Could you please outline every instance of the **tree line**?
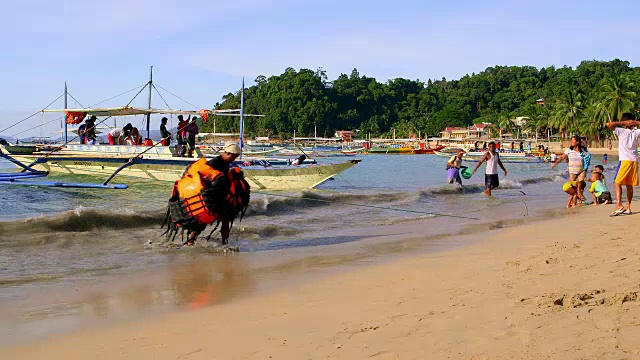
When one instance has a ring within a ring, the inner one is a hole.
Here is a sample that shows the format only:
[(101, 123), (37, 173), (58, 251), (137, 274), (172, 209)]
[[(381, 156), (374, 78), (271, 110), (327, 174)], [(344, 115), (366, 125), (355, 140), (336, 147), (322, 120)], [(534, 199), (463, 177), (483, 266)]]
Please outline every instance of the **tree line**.
[[(356, 130), (372, 136), (389, 136), (395, 128), (398, 137), (422, 134), (436, 135), (447, 126), (466, 126), (475, 123), (489, 122), (502, 131), (513, 131), (515, 126), (510, 119), (522, 116), (530, 118), (523, 130), (536, 131), (545, 135), (549, 129), (554, 133), (575, 133), (602, 140), (610, 135), (603, 124), (619, 119), (622, 113), (638, 110), (640, 101), (636, 85), (640, 83), (640, 67), (630, 67), (629, 62), (617, 59), (610, 61), (583, 61), (577, 68), (567, 67), (497, 66), (454, 80), (445, 79), (421, 81), (398, 78), (384, 82), (362, 75), (355, 68), (350, 75), (343, 74), (329, 82), (324, 69), (315, 70), (287, 68), (282, 74), (270, 77), (258, 76), (254, 85), (245, 90), (245, 113), (265, 114), (265, 117), (249, 118), (244, 123), (247, 136), (272, 136), (291, 137), (295, 129), (297, 136), (312, 136), (316, 128), (318, 136), (331, 136), (337, 130)], [(240, 91), (223, 96), (214, 109), (240, 108)], [(221, 117), (216, 124), (218, 132), (238, 132), (238, 122)], [(203, 125), (203, 131), (212, 131), (212, 121)], [(536, 105), (536, 99), (544, 98), (545, 106)]]

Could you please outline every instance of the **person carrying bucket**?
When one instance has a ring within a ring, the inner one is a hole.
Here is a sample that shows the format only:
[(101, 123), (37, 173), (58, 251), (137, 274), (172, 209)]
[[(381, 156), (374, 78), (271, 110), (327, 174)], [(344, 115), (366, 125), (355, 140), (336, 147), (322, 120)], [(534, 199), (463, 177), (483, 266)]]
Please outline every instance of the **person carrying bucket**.
[(447, 164), (447, 176), (449, 185), (455, 183), (462, 187), (461, 174), (462, 170), (464, 177), (464, 170), (468, 168), (462, 165), (462, 158), (465, 153), (464, 151), (459, 151), (458, 154), (451, 157)]

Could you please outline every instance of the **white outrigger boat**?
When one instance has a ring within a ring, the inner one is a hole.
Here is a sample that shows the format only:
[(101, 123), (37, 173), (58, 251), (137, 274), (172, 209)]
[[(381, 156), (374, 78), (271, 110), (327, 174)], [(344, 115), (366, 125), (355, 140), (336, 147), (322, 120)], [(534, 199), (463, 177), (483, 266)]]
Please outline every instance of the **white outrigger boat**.
[[(154, 180), (173, 183), (181, 177), (187, 166), (198, 159), (173, 157), (172, 148), (160, 147), (113, 145), (67, 145), (64, 149), (54, 152), (35, 152), (31, 154), (16, 155), (9, 153), (11, 157), (36, 170), (52, 173), (80, 175), (111, 175), (120, 168), (126, 166), (117, 175), (134, 178)], [(360, 160), (355, 159), (334, 164), (324, 164), (306, 163), (293, 167), (288, 159), (253, 159), (245, 158), (244, 160), (255, 165), (244, 166), (242, 161), (235, 164), (242, 168), (246, 178), (252, 187), (257, 189), (280, 190), (298, 190), (316, 187), (339, 173), (357, 164)], [(149, 151), (140, 157), (136, 156), (145, 151)], [(262, 164), (272, 165), (266, 167)]]
[[(64, 144), (52, 149), (35, 146), (27, 147), (8, 144), (0, 145), (1, 156), (23, 168), (22, 173), (0, 174), (0, 184), (20, 184), (25, 179), (44, 176), (49, 173), (88, 175), (105, 175), (110, 177), (102, 185), (106, 185), (116, 175), (134, 178), (155, 180), (173, 183), (182, 176), (187, 166), (201, 157), (214, 157), (215, 151), (208, 155), (196, 147), (196, 158), (177, 157), (174, 146), (159, 146), (159, 142), (151, 146), (109, 145), (85, 145), (69, 144), (65, 123)], [(316, 187), (341, 172), (357, 164), (361, 160), (353, 159), (346, 162), (319, 164), (314, 161), (308, 161), (296, 166), (291, 165), (291, 159), (262, 159), (245, 157), (235, 164), (243, 169), (247, 181), (256, 189), (281, 190), (298, 190)], [(112, 116), (133, 115), (144, 115), (147, 119), (147, 136), (149, 132), (150, 114), (164, 114), (202, 116), (203, 111), (212, 116), (240, 116), (240, 146), (243, 147), (244, 116), (257, 116), (244, 114), (244, 84), (242, 85), (241, 110), (202, 110), (198, 111), (164, 110), (149, 108), (137, 108), (126, 106), (118, 108), (108, 108), (66, 109), (66, 85), (65, 87), (65, 109), (57, 110), (41, 110), (45, 112), (59, 112), (100, 116), (106, 118), (96, 124), (96, 126)], [(152, 77), (145, 86), (149, 86), (149, 99), (151, 99)], [(38, 185), (35, 181), (27, 185)]]
[[(531, 153), (517, 152), (500, 152), (499, 154), (502, 161), (512, 163), (540, 163), (545, 162), (545, 159)], [(455, 148), (446, 148), (441, 151), (436, 151), (435, 154), (444, 157), (451, 157), (461, 151), (465, 152), (462, 159), (472, 162), (479, 162), (486, 152), (481, 151), (469, 151), (462, 148)]]

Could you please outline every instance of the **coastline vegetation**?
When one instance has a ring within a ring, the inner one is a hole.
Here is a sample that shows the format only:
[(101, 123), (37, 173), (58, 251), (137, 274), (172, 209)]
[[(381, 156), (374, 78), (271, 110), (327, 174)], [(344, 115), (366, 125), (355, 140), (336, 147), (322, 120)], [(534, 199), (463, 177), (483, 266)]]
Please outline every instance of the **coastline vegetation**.
[[(610, 61), (584, 61), (574, 69), (567, 66), (559, 68), (551, 67), (537, 69), (531, 66), (493, 66), (477, 74), (466, 75), (458, 80), (443, 79), (422, 81), (397, 78), (383, 83), (361, 74), (355, 68), (349, 75), (343, 74), (331, 82), (321, 68), (316, 70), (287, 68), (282, 74), (269, 77), (260, 76), (255, 80), (256, 84), (245, 89), (245, 112), (266, 115), (246, 122), (245, 131), (250, 136), (274, 136), (291, 137), (295, 129), (297, 136), (313, 136), (316, 129), (318, 136), (332, 136), (335, 130), (360, 130), (361, 135), (390, 136), (394, 129), (398, 137), (422, 134), (436, 135), (447, 126), (465, 126), (474, 123), (489, 122), (502, 131), (536, 131), (540, 134), (555, 133), (577, 133), (595, 140), (603, 140), (611, 134), (603, 124), (618, 119), (622, 113), (639, 110), (640, 98), (635, 86), (640, 83), (640, 68), (630, 66), (629, 62), (617, 59)], [(216, 109), (240, 108), (240, 91), (223, 96), (223, 101), (215, 105)], [(238, 123), (218, 120), (217, 131), (222, 132), (238, 131)], [(529, 117), (523, 129), (517, 129), (512, 120), (516, 117)], [(212, 131), (212, 121), (203, 125), (203, 131)], [(535, 104), (537, 99), (545, 99), (544, 106)]]

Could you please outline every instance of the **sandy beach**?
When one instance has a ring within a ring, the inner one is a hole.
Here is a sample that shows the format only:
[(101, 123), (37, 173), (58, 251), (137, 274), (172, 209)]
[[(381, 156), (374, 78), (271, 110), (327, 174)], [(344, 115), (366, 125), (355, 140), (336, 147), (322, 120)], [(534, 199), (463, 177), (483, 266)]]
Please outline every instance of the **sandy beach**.
[(46, 340), (2, 351), (4, 359), (79, 359), (90, 358), (113, 359), (322, 359), (326, 358), (431, 359), (628, 359), (640, 357), (640, 274), (638, 267), (637, 227), (640, 223), (640, 215), (608, 218), (611, 207), (584, 207), (560, 218), (481, 234), (484, 239), (472, 245), (434, 254), (412, 256), (391, 262), (347, 271), (270, 294), (252, 297), (203, 309), (178, 312), (149, 319), (52, 337)]

